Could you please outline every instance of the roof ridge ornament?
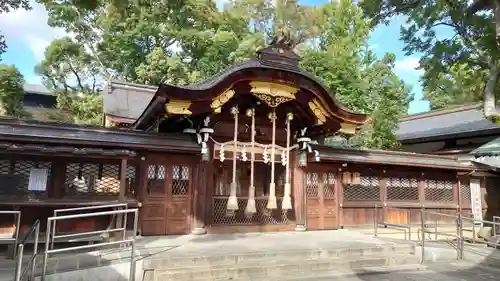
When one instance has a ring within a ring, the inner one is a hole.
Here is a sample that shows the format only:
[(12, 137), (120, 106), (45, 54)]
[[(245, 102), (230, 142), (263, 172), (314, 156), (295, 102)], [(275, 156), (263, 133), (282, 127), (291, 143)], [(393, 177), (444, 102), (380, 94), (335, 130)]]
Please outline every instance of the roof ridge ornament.
[(280, 30), (276, 32), (269, 42), (268, 46), (264, 48), (257, 51), (257, 56), (261, 63), (269, 65), (275, 64), (284, 65), (289, 67), (298, 68), (298, 65), (300, 58), (293, 50), (296, 45), (296, 41), (290, 31), (288, 29), (284, 30)]

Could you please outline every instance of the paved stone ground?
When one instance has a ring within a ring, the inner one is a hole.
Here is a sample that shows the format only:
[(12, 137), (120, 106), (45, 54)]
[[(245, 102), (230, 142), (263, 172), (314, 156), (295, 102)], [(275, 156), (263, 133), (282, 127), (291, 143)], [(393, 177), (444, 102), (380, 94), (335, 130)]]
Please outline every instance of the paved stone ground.
[[(343, 230), (332, 231), (263, 233), (227, 234), (195, 236), (191, 235), (179, 236), (144, 237), (137, 240), (137, 257), (139, 261), (144, 259), (169, 256), (218, 255), (262, 251), (331, 248), (369, 247), (400, 243), (401, 241), (378, 238), (355, 231)], [(376, 275), (361, 275), (353, 277), (318, 279), (313, 280), (343, 280), (347, 281), (370, 280), (378, 281), (385, 280), (389, 281), (404, 280), (427, 281), (431, 280), (442, 281), (460, 281), (500, 280), (500, 271), (493, 271), (475, 265), (468, 270), (462, 265), (455, 268), (448, 267), (444, 268), (427, 269), (422, 271)], [(72, 253), (59, 254), (49, 259), (49, 273), (60, 272), (121, 263), (129, 260), (131, 250), (123, 249), (104, 249), (96, 251), (78, 254)], [(14, 261), (0, 258), (0, 280), (10, 280), (3, 279), (4, 273), (13, 272)], [(493, 254), (491, 248), (479, 251), (483, 255), (491, 256)], [(25, 252), (26, 258), (31, 254), (29, 248)], [(500, 257), (499, 250), (494, 255)], [(40, 256), (38, 263), (42, 262)], [(45, 245), (41, 245), (42, 251)]]

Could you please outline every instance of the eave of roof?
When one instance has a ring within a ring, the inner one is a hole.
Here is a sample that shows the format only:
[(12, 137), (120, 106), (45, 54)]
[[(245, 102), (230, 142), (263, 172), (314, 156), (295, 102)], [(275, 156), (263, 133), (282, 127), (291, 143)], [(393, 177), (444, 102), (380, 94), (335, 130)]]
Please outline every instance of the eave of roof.
[(471, 105), (459, 106), (447, 109), (412, 115), (405, 117), (400, 120), (399, 127), (395, 132), (398, 140), (405, 144), (435, 141), (450, 139), (473, 137), (489, 134), (500, 134), (500, 127), (492, 123), (485, 118), (480, 104), (473, 104)]
[(481, 170), (481, 169), (469, 162), (463, 163), (452, 157), (403, 152), (374, 150), (367, 150), (347, 148), (339, 148), (320, 145), (316, 145), (315, 148), (319, 151), (321, 161), (338, 161), (362, 163), (389, 165), (405, 166), (455, 170), (465, 170), (469, 171), (474, 170)]
[(301, 69), (297, 66), (292, 66), (284, 64), (276, 63), (263, 62), (259, 59), (252, 59), (236, 64), (226, 69), (206, 80), (190, 85), (185, 86), (161, 85), (157, 92), (144, 111), (137, 119), (132, 126), (134, 128), (141, 128), (155, 115), (163, 110), (163, 105), (161, 99), (168, 99), (172, 93), (180, 93), (176, 96), (183, 97), (189, 95), (191, 100), (196, 100), (203, 99), (207, 91), (216, 87), (221, 87), (221, 92), (225, 87), (220, 86), (225, 81), (230, 80), (231, 76), (244, 71), (251, 71), (259, 69), (268, 70), (279, 71), (298, 75), (309, 80), (328, 97), (327, 102), (332, 109), (341, 112), (340, 119), (360, 125), (364, 124), (369, 118), (366, 114), (355, 113), (341, 104), (322, 82), (315, 76)]
[(136, 156), (136, 152), (130, 150), (124, 149), (108, 149), (89, 147), (83, 147), (83, 148), (67, 146), (53, 146), (33, 144), (7, 143), (0, 143), (0, 152), (7, 153), (19, 153), (30, 154), (34, 153), (39, 154), (47, 154), (52, 156), (71, 155), (76, 156), (74, 155), (81, 156), (83, 155), (88, 156), (113, 157), (132, 157)]
[(86, 145), (143, 150), (182, 152), (199, 153), (200, 149), (199, 146), (191, 136), (180, 134), (166, 134), (150, 133), (118, 128), (105, 128), (93, 126), (83, 126), (50, 122), (25, 121), (11, 118), (0, 118), (0, 139), (7, 141), (16, 141), (43, 144), (53, 144)]

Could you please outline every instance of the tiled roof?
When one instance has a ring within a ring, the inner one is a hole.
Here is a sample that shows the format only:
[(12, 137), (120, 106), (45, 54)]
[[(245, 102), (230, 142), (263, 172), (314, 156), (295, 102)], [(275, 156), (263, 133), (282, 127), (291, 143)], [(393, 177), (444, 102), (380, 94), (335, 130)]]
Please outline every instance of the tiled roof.
[(106, 85), (104, 92), (103, 90), (104, 104), (104, 114), (129, 119), (131, 124), (140, 116), (152, 99), (158, 87), (152, 86), (135, 84), (116, 81), (112, 81)]
[(319, 151), (321, 161), (341, 161), (359, 163), (394, 165), (400, 166), (421, 167), (445, 169), (458, 170), (470, 170), (479, 169), (469, 161), (460, 161), (454, 157), (446, 156), (441, 156), (403, 152), (393, 151), (371, 150), (364, 149), (342, 148), (337, 148), (319, 145), (314, 147)]
[(443, 138), (453, 136), (459, 134), (469, 134), (474, 135), (487, 133), (497, 129), (500, 133), (500, 127), (492, 123), (484, 118), (483, 112), (480, 104), (476, 104), (457, 107), (448, 109), (429, 112), (421, 114), (412, 115), (402, 118), (396, 133), (398, 140), (403, 141), (409, 141), (419, 139), (431, 139), (440, 137)]

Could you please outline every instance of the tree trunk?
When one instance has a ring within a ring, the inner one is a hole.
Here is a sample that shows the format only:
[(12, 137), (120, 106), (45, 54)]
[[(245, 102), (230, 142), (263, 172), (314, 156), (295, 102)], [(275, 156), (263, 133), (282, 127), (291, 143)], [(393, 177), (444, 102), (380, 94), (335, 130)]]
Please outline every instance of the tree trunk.
[(484, 114), (487, 119), (493, 122), (498, 123), (500, 120), (500, 112), (498, 112), (496, 108), (495, 95), (495, 90), (498, 78), (500, 71), (499, 67), (495, 64), (491, 65), (489, 73), (487, 82), (484, 89)]
[[(490, 60), (490, 68), (487, 82), (484, 89), (484, 114), (487, 119), (497, 124), (500, 124), (500, 111), (497, 111), (495, 98), (495, 94), (496, 86), (500, 70), (495, 59), (492, 57)], [(494, 5), (494, 10), (496, 33), (497, 48), (500, 42), (500, 0), (495, 0)]]

